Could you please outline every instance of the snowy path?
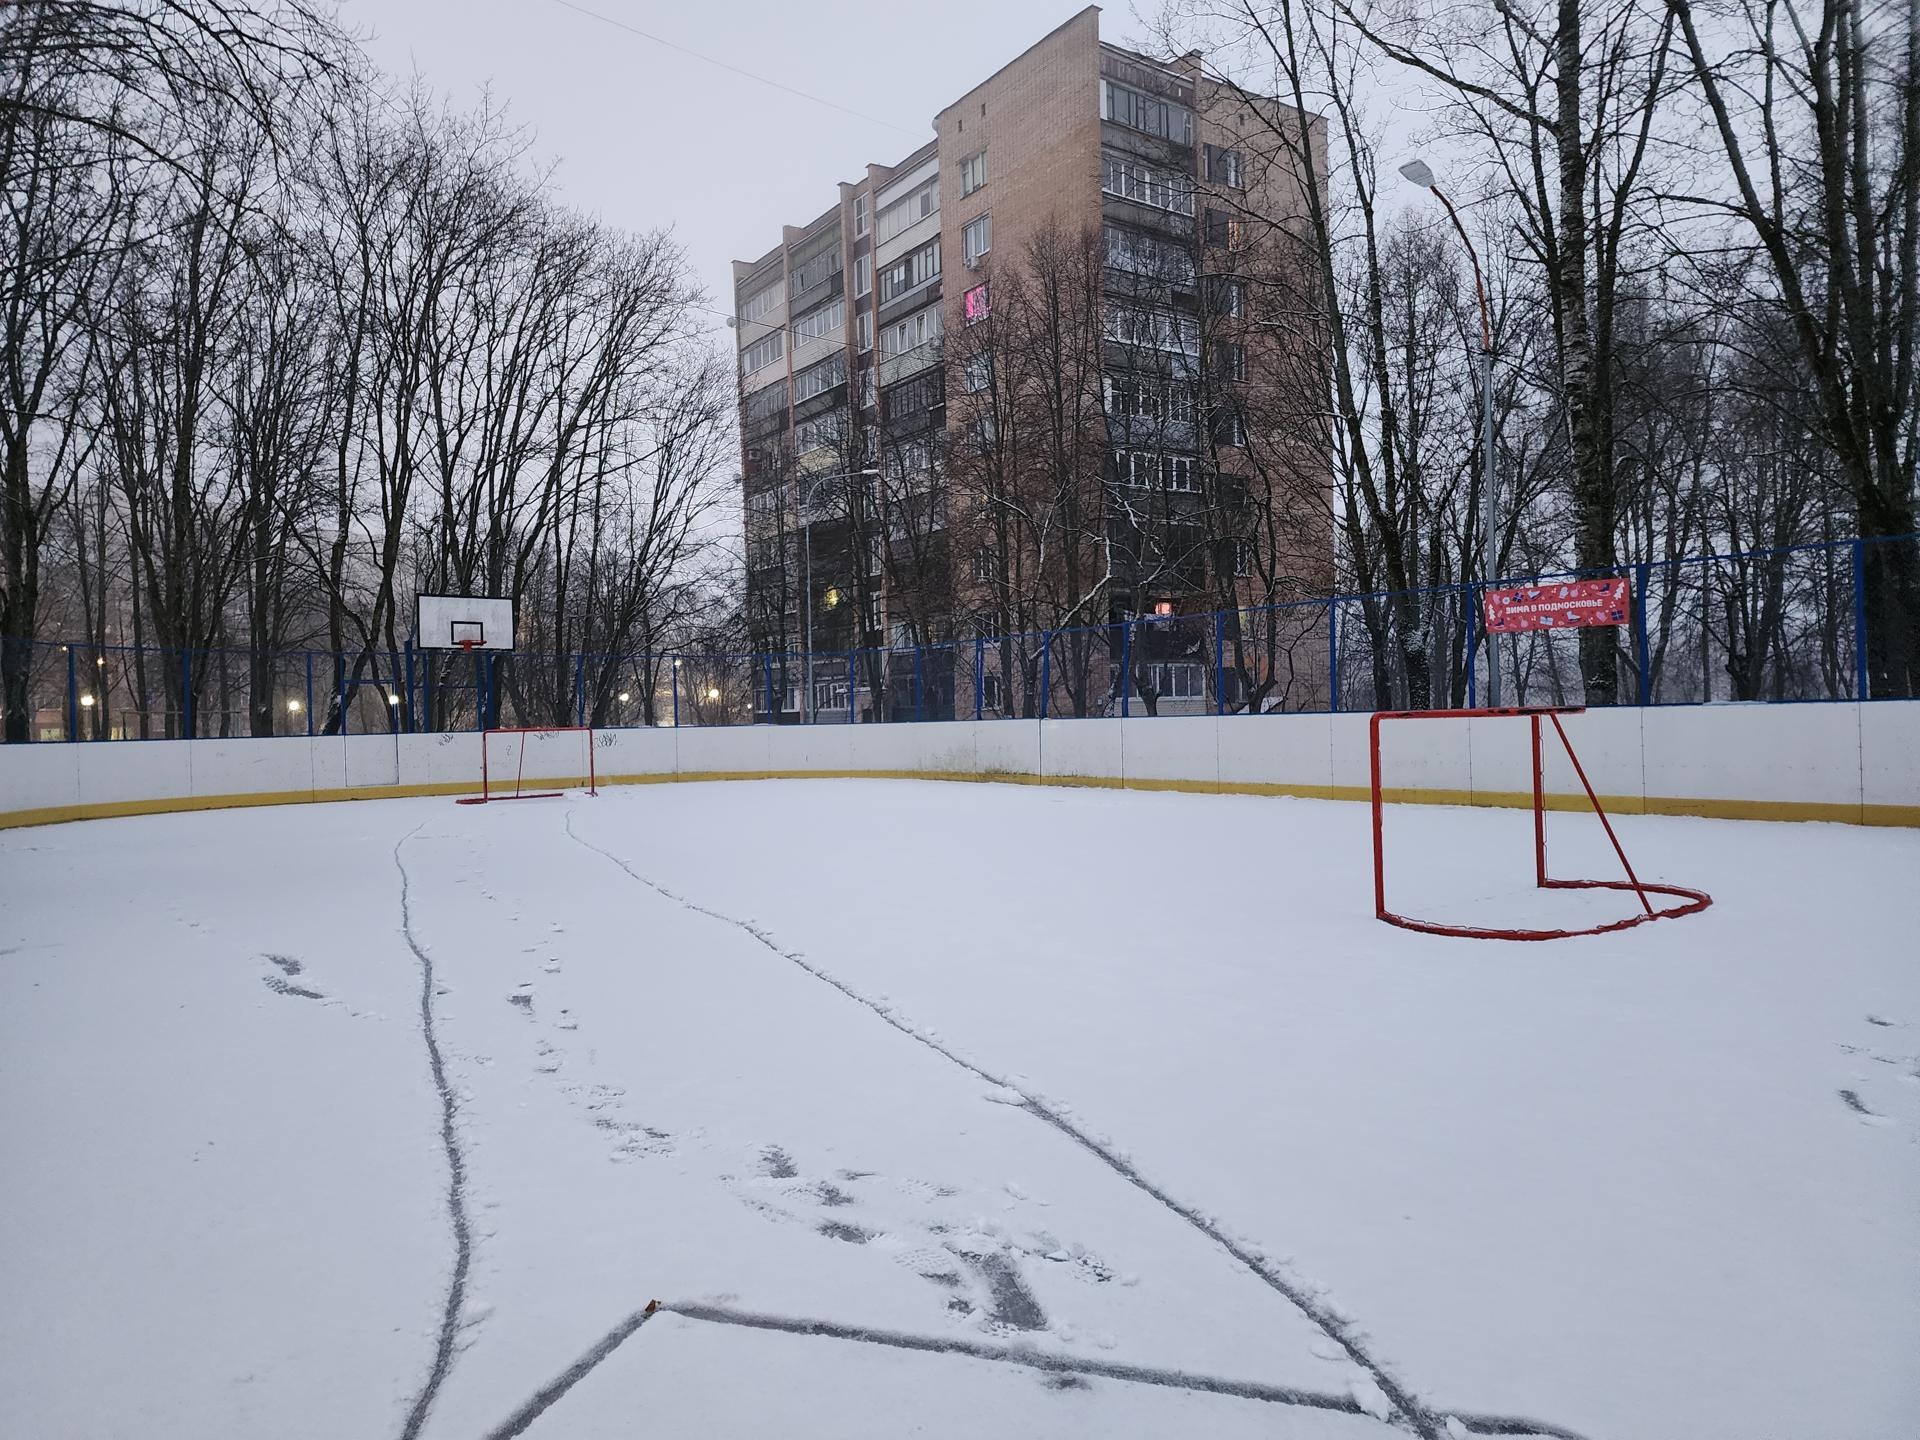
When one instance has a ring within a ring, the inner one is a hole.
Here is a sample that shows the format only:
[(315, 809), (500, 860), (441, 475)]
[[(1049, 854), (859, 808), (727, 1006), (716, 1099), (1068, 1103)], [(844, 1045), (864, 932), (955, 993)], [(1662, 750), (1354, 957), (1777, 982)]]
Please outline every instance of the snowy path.
[[(1689, 921), (1541, 949), (1412, 936), (1369, 921), (1362, 806), (886, 782), (667, 786), (484, 810), (412, 801), (95, 822), (0, 837), (0, 1376), (25, 1435), (612, 1436), (658, 1422), (701, 1434), (1291, 1434), (1332, 1439), (1514, 1427), (1513, 1415), (1581, 1436), (1907, 1435), (1920, 1413), (1920, 1233), (1920, 993), (1907, 917), (1920, 836), (1829, 828), (1628, 820), (1623, 836), (1645, 870), (1713, 890), (1716, 908)], [(1485, 859), (1519, 817), (1421, 810), (1395, 816), (1396, 836), (1427, 845), (1420, 903), (1531, 906)], [(1555, 860), (1598, 864), (1569, 833)]]

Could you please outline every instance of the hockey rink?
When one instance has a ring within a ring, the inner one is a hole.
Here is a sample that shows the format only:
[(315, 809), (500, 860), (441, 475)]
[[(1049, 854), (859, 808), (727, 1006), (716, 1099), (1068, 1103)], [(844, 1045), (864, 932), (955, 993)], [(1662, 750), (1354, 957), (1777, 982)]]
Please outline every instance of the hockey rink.
[[(1707, 912), (1606, 935), (1527, 945), (1408, 933), (1374, 921), (1367, 806), (1335, 802), (898, 781), (649, 784), (505, 805), (393, 799), (103, 820), (0, 832), (0, 1385), (8, 1435), (155, 1439), (779, 1434), (799, 1437), (1284, 1436), (1318, 1440), (1508, 1433), (1624, 1440), (1911, 1437), (1920, 1418), (1920, 831), (1642, 817), (1615, 821), (1640, 874), (1711, 891)], [(1619, 892), (1535, 893), (1525, 812), (1390, 807), (1396, 909), (1463, 923), (1594, 923), (1634, 903)], [(1551, 816), (1556, 872), (1615, 875), (1592, 817)]]

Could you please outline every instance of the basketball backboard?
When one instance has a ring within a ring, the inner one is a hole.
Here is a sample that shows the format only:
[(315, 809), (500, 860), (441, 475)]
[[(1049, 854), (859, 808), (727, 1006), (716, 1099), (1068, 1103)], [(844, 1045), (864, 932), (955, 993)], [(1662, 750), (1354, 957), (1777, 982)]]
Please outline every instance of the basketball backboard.
[(415, 643), (422, 648), (512, 651), (515, 639), (513, 600), (500, 597), (420, 594), (416, 600)]

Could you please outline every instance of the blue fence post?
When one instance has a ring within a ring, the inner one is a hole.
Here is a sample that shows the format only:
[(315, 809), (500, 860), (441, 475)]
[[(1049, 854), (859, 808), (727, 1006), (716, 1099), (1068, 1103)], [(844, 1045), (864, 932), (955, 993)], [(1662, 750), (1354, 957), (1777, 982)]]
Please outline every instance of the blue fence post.
[(406, 733), (416, 733), (418, 729), (415, 694), (415, 655), (413, 638), (409, 637), (404, 646), (404, 720)]
[(1636, 662), (1639, 675), (1639, 704), (1644, 707), (1651, 703), (1650, 647), (1647, 604), (1650, 587), (1650, 565), (1642, 561), (1636, 568), (1636, 597), (1635, 606), (1637, 631), (1636, 648)]
[(765, 711), (767, 723), (775, 723), (777, 716), (774, 700), (774, 691), (773, 674), (770, 654), (764, 654), (760, 657), (762, 662)]
[(576, 726), (586, 726), (584, 675), (585, 656), (583, 651), (575, 656)]
[(479, 680), (481, 690), (476, 711), (477, 728), (483, 731), (491, 727), (494, 716), (494, 701), (493, 696), (495, 673), (494, 652), (489, 651), (484, 654)]
[(194, 733), (193, 694), (190, 649), (182, 648), (182, 738), (193, 738)]
[(1128, 718), (1130, 714), (1131, 670), (1131, 633), (1132, 621), (1130, 617), (1122, 619), (1122, 643), (1119, 679), (1120, 687), (1120, 713), (1122, 718)]
[(983, 718), (984, 700), (984, 660), (985, 644), (984, 637), (977, 634), (975, 640), (974, 688), (975, 696), (974, 717), (977, 721)]
[(924, 721), (924, 688), (923, 647), (917, 644), (914, 648), (914, 700), (916, 721)]
[(67, 671), (67, 721), (66, 738), (70, 743), (79, 739), (76, 658), (73, 648), (69, 645), (65, 649), (68, 656)]
[[(1462, 587), (1465, 606), (1465, 643), (1466, 705), (1468, 709), (1478, 708), (1477, 701), (1478, 693), (1476, 663), (1476, 647), (1479, 641), (1477, 622), (1476, 585), (1472, 582), (1466, 582)], [(1491, 635), (1487, 636), (1490, 660), (1492, 656)]]
[(1225, 638), (1224, 611), (1217, 611), (1214, 615), (1216, 716), (1223, 716), (1226, 712), (1224, 677), (1224, 642)]
[(1857, 538), (1852, 541), (1852, 561), (1854, 604), (1854, 631), (1856, 686), (1856, 700), (1871, 699), (1867, 653), (1868, 609), (1866, 599), (1865, 551), (1864, 540)]
[(305, 701), (306, 733), (309, 738), (313, 736), (313, 655), (310, 650), (304, 653), (305, 667)]
[(336, 657), (336, 664), (339, 668), (338, 692), (337, 696), (340, 727), (339, 734), (344, 737), (348, 734), (348, 715), (349, 689), (344, 655)]
[(1331, 598), (1327, 601), (1328, 621), (1329, 709), (1329, 713), (1340, 712), (1336, 600)]
[(1044, 720), (1048, 716), (1050, 692), (1050, 668), (1052, 632), (1043, 632), (1043, 647), (1041, 673), (1040, 677), (1039, 718)]
[(850, 650), (847, 655), (847, 687), (848, 691), (847, 710), (847, 722), (850, 726), (856, 723), (857, 675), (857, 650)]
[(670, 658), (671, 691), (672, 707), (672, 723), (676, 731), (679, 726), (679, 676), (680, 660), (678, 656)]

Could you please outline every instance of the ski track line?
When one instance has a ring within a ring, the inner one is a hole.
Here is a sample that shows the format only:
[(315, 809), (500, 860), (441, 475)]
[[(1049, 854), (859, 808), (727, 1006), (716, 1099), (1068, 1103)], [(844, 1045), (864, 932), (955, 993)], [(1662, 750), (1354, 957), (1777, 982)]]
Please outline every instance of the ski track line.
[[(1094, 1377), (1196, 1393), (1209, 1393), (1268, 1403), (1362, 1415), (1366, 1412), (1351, 1395), (1261, 1384), (1183, 1371), (1050, 1353), (1022, 1347), (998, 1346), (956, 1337), (930, 1336), (810, 1318), (775, 1315), (704, 1302), (654, 1302), (625, 1318), (497, 1428), (488, 1432), (484, 1440), (517, 1440), (533, 1422), (657, 1314), (671, 1314), (695, 1322), (867, 1344), (922, 1353), (955, 1355), (1055, 1374)], [(1545, 1437), (1549, 1440), (1582, 1440), (1572, 1432), (1514, 1417), (1456, 1414), (1456, 1418), (1473, 1434)]]
[[(1058, 1113), (956, 1051), (900, 1021), (886, 1008), (801, 956), (780, 947), (771, 934), (748, 922), (709, 908), (639, 873), (615, 854), (581, 837), (573, 830), (571, 808), (564, 819), (567, 837), (610, 861), (635, 881), (689, 910), (744, 931), (769, 950), (873, 1013), (892, 1028), (991, 1086), (1023, 1095), (1021, 1108), (1074, 1141), (1113, 1171), (1226, 1251), (1311, 1320), (1375, 1381), (1392, 1405), (1423, 1440), (1440, 1440), (1441, 1419), (1426, 1409), (1340, 1321), (1292, 1281), (1274, 1271), (1199, 1210), (1171, 1195), (1112, 1150)], [(1566, 1435), (1557, 1429), (1537, 1428), (1532, 1434)]]
[(394, 849), (394, 861), (400, 874), (403, 937), (419, 964), (421, 974), (420, 1027), (440, 1105), (440, 1135), (448, 1166), (447, 1212), (455, 1243), (455, 1263), (444, 1303), (433, 1363), (424, 1385), (412, 1403), (400, 1440), (417, 1440), (440, 1389), (451, 1370), (472, 1252), (471, 1232), (466, 1211), (466, 1166), (456, 1131), (457, 1104), (449, 1084), (436, 1033), (433, 1001), (435, 981), (432, 961), (414, 934), (410, 903), (411, 881), (400, 854), (405, 844), (424, 827), (425, 821), (402, 837)]

